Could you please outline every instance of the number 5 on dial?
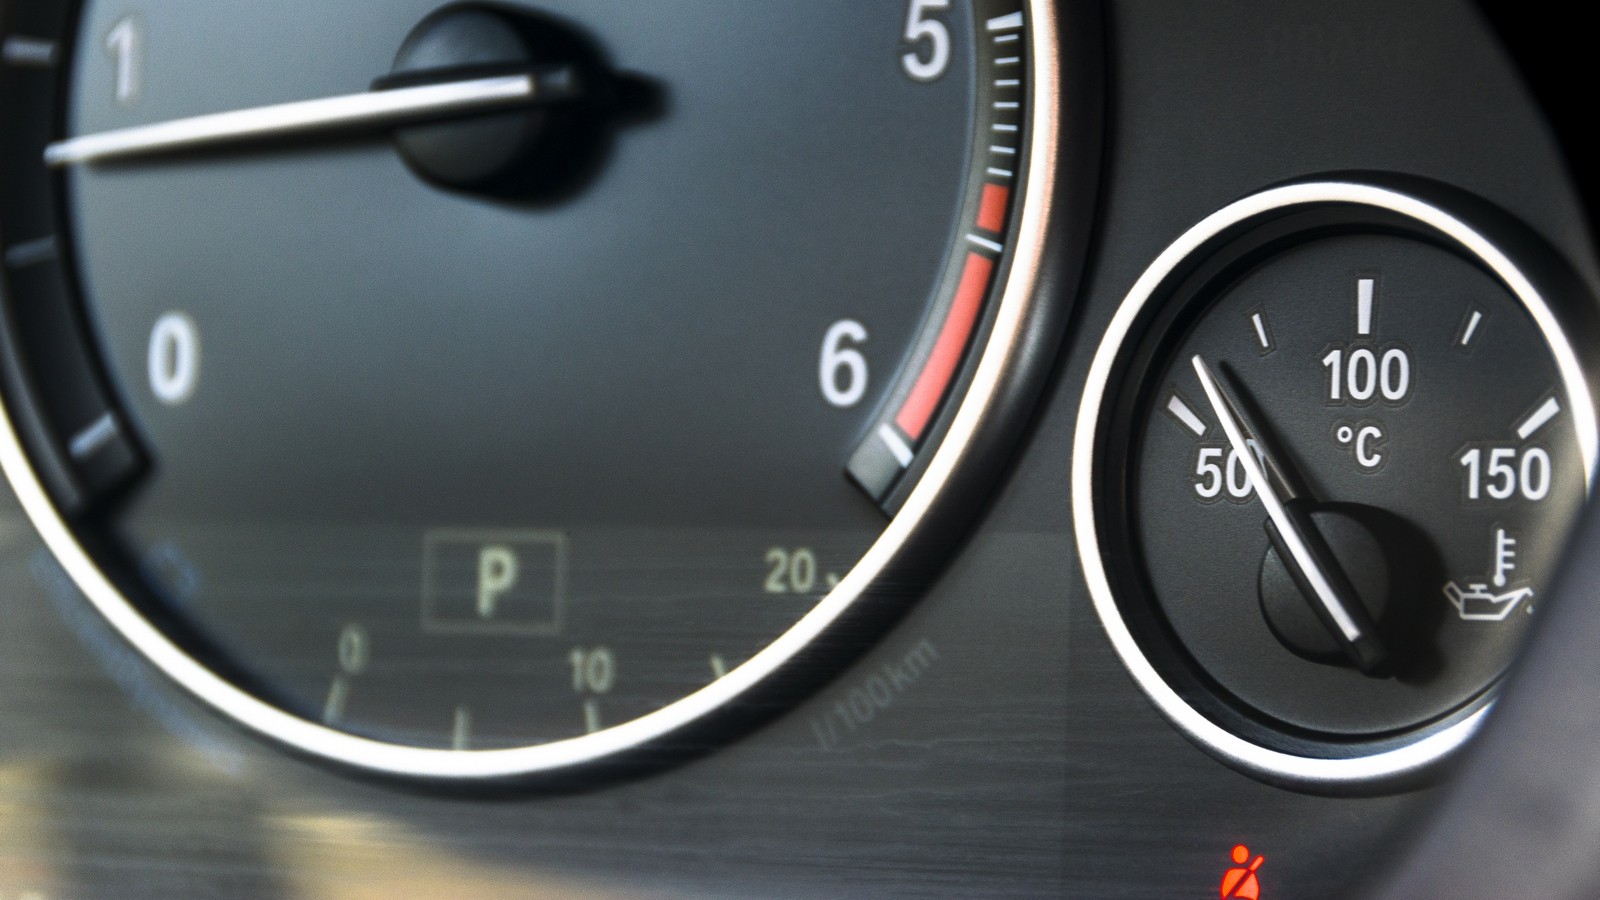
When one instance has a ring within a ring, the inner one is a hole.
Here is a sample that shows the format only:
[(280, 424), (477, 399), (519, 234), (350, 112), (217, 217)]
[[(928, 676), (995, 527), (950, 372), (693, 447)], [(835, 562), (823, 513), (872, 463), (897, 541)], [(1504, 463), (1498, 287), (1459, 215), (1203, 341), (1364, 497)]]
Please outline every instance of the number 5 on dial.
[[(918, 81), (931, 82), (945, 74), (951, 58), (951, 39), (948, 27), (942, 20), (933, 17), (933, 11), (949, 10), (951, 0), (910, 0), (905, 30), (903, 36), (906, 42), (921, 46), (918, 51), (908, 52), (902, 56), (902, 67), (910, 77)], [(925, 56), (919, 52), (924, 46), (926, 50)]]

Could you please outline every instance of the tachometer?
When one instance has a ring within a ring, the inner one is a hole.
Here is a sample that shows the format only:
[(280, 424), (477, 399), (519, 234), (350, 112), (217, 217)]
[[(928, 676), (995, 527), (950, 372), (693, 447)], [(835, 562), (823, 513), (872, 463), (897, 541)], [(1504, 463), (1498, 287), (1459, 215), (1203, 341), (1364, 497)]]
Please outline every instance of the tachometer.
[(228, 715), (303, 750), (374, 770), (434, 777), (485, 777), (555, 769), (647, 744), (740, 698), (891, 583), (895, 594), (930, 563), (929, 536), (951, 534), (987, 466), (971, 464), (1017, 428), (1007, 403), (1038, 381), (1048, 311), (1035, 290), (1056, 163), (1058, 39), (1052, 4), (1003, 0), (805, 3), (277, 3), (9, 3), (0, 20), (0, 243), (4, 249), (5, 470), (54, 552), (97, 608), (162, 669)]

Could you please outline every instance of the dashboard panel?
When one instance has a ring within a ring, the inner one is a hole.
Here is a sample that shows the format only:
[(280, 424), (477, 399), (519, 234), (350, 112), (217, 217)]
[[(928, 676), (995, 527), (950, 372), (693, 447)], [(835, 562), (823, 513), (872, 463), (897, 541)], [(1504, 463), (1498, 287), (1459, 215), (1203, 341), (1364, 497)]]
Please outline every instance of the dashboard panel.
[[(1011, 398), (1020, 427), (981, 456), (990, 476), (943, 526), (946, 553), (878, 612), (828, 633), (818, 653), (834, 660), (807, 677), (732, 701), (737, 714), (612, 768), (580, 767), (535, 780), (462, 784), (391, 777), (326, 760), (239, 727), (153, 666), (87, 599), (8, 494), (0, 504), (0, 897), (721, 896), (861, 896), (894, 895), (1149, 897), (1249, 896), (1233, 870), (1248, 866), (1259, 897), (1355, 897), (1373, 889), (1422, 834), (1441, 826), (1431, 817), (1449, 792), (1437, 767), (1397, 782), (1314, 786), (1239, 771), (1190, 740), (1148, 700), (1103, 629), (1078, 552), (1072, 512), (1074, 437), (1095, 351), (1142, 272), (1191, 226), (1245, 196), (1308, 178), (1423, 178), (1475, 196), (1538, 234), (1591, 298), (1600, 294), (1592, 233), (1556, 136), (1490, 23), (1475, 7), (1456, 2), (1289, 4), (1237, 0), (1191, 8), (1134, 0), (1055, 4), (1062, 41), (1059, 183), (1036, 291), (1057, 303), (1026, 342), (1038, 388)], [(909, 46), (893, 28), (877, 44), (891, 75)], [(321, 634), (295, 663), (327, 667)], [(758, 551), (745, 564), (756, 579), (768, 572)], [(760, 442), (739, 437), (726, 453)]]

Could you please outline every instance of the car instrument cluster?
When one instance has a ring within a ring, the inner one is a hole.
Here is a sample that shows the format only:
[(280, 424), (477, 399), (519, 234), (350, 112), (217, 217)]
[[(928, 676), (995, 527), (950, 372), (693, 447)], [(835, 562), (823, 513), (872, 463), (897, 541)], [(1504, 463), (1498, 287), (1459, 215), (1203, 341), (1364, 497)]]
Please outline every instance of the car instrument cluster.
[(0, 830), (0, 896), (141, 895), (623, 895), (1344, 896), (1372, 885), (1435, 803), (1437, 785), (1484, 725), (1548, 603), (1597, 465), (1600, 314), (1594, 247), (1560, 150), (1489, 22), (1468, 3), (1300, 5), (1240, 0), (1181, 9), (1129, 0), (919, 0), (772, 2), (0, 0), (0, 464), (15, 496), (0, 508)]

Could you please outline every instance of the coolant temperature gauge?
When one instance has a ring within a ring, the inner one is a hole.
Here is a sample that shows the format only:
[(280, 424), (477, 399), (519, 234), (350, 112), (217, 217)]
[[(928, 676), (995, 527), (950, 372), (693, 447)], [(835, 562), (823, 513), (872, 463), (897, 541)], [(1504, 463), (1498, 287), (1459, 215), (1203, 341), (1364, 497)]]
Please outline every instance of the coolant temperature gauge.
[(1584, 358), (1592, 306), (1569, 289), (1550, 253), (1498, 214), (1434, 186), (1399, 189), (1348, 183), (1307, 183), (1278, 188), (1241, 200), (1202, 222), (1165, 252), (1134, 287), (1097, 355), (1077, 437), (1074, 480), (1079, 548), (1098, 610), (1122, 658), (1157, 705), (1197, 742), (1251, 772), (1280, 781), (1338, 783), (1379, 780), (1418, 771), (1447, 754), (1470, 733), (1533, 620), (1586, 491), (1595, 456), (1595, 411)]

